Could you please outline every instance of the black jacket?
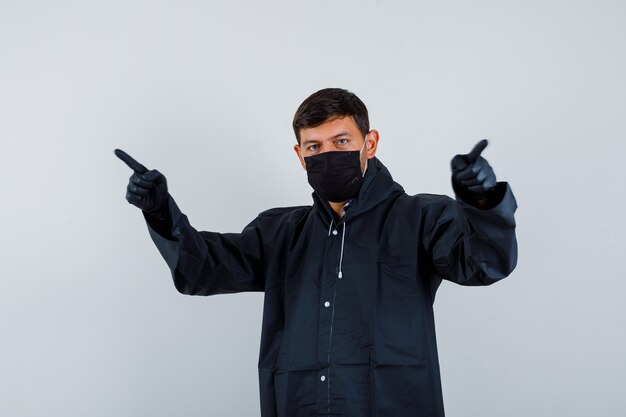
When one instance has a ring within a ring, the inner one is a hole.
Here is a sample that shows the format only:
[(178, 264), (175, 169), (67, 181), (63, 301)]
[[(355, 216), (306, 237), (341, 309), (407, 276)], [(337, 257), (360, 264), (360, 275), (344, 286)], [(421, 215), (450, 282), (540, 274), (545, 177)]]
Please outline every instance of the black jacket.
[(147, 217), (150, 235), (171, 270), (175, 286), (183, 294), (206, 295), (251, 291), (265, 291), (259, 366), (261, 413), (263, 417), (330, 416), (378, 417), (389, 416), (444, 416), (433, 312), (435, 293), (443, 278), (464, 285), (489, 285), (507, 276), (515, 268), (517, 257), (514, 214), (516, 201), (507, 183), (498, 182), (496, 206), (485, 211), (445, 196), (428, 194), (408, 195), (376, 157), (369, 164), (362, 187), (341, 221), (337, 221), (328, 204), (313, 193), (314, 205), (271, 209), (262, 213), (239, 233), (218, 233), (195, 230), (170, 197), (169, 208), (173, 223), (172, 234), (158, 233)]

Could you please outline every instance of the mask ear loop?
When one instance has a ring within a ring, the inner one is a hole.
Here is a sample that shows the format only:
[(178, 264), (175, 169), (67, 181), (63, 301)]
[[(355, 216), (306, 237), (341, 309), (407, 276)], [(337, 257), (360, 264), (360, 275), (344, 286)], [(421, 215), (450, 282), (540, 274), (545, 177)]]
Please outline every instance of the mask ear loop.
[[(362, 147), (359, 152), (361, 153), (365, 147), (367, 136), (369, 132), (365, 134), (364, 138), (364, 142), (362, 146)], [(362, 176), (364, 177), (366, 172), (367, 172), (368, 166), (368, 159), (366, 159), (366, 166), (364, 171), (363, 172)]]

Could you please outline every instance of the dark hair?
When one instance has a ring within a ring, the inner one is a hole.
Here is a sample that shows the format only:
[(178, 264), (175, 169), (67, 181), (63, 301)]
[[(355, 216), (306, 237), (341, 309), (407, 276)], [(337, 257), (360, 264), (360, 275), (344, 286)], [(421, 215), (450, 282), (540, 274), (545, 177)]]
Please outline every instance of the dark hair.
[(338, 88), (325, 88), (314, 93), (304, 100), (297, 110), (293, 120), (293, 128), (299, 145), (300, 142), (300, 129), (316, 127), (321, 125), (327, 121), (337, 118), (351, 116), (359, 129), (364, 136), (369, 132), (369, 122), (367, 109), (363, 102), (353, 93), (347, 90)]

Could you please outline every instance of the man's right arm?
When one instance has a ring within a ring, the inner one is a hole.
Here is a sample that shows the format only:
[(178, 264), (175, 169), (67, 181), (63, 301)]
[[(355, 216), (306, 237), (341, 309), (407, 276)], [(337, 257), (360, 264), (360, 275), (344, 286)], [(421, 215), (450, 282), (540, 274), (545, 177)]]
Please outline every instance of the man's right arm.
[(133, 170), (127, 187), (126, 200), (141, 209), (148, 226), (150, 235), (171, 271), (175, 286), (182, 294), (197, 295), (207, 295), (248, 291), (264, 291), (264, 281), (261, 257), (262, 247), (257, 218), (240, 233), (229, 233), (199, 232), (191, 226), (187, 218), (179, 209), (168, 190), (165, 176), (156, 170), (150, 170), (120, 149), (116, 149), (115, 154)]
[(261, 242), (256, 219), (243, 229), (242, 233), (221, 233), (198, 231), (190, 225), (186, 215), (181, 212), (170, 194), (167, 205), (167, 211), (160, 217), (151, 216), (143, 212), (151, 238), (170, 269), (175, 286), (180, 293), (191, 295), (207, 295), (251, 291), (264, 291), (264, 283), (261, 256)]

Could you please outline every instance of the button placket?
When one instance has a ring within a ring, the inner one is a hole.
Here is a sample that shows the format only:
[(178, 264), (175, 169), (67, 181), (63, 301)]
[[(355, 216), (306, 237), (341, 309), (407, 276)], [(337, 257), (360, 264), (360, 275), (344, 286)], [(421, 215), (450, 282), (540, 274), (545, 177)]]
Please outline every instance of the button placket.
[[(332, 359), (331, 353), (333, 342), (333, 332), (336, 304), (337, 287), (342, 277), (340, 270), (343, 247), (343, 238), (345, 235), (345, 225), (341, 225), (344, 227), (343, 234), (338, 225), (331, 223), (330, 227), (327, 229), (328, 237), (337, 238), (327, 241), (326, 252), (324, 258), (324, 264), (318, 301), (319, 303), (318, 348), (319, 361), (327, 365), (323, 368), (319, 369), (318, 375), (321, 391), (319, 391), (318, 404), (320, 406), (326, 402), (326, 407), (330, 407), (331, 390), (330, 379), (330, 366)], [(325, 413), (331, 408), (326, 408)]]

